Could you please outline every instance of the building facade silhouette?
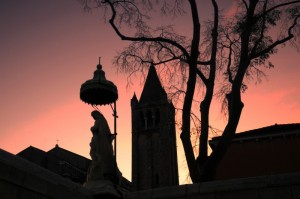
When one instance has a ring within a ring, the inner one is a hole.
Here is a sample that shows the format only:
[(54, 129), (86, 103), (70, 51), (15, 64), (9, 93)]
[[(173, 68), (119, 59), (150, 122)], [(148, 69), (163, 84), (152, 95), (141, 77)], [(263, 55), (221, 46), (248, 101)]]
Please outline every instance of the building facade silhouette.
[(161, 84), (156, 71), (153, 65), (151, 64), (140, 99), (139, 101), (135, 94), (131, 100), (132, 120), (132, 178), (133, 188), (136, 190), (142, 190), (174, 185), (178, 185), (178, 172), (177, 153), (176, 142), (175, 119), (175, 109), (172, 103), (168, 101), (167, 95)]
[[(234, 137), (230, 147), (229, 148), (224, 157), (218, 166), (215, 178), (219, 180), (239, 178), (244, 178), (258, 176), (265, 176), (300, 172), (300, 126), (299, 122), (294, 124), (277, 124), (269, 126), (238, 133)], [(214, 137), (209, 143), (213, 151), (221, 138), (219, 137)]]
[(67, 150), (60, 147), (57, 144), (55, 147), (47, 152), (32, 146), (30, 146), (17, 154), (17, 156), (21, 157), (30, 161), (50, 171), (79, 184), (83, 184), (86, 180), (87, 171), (90, 164), (91, 160)]

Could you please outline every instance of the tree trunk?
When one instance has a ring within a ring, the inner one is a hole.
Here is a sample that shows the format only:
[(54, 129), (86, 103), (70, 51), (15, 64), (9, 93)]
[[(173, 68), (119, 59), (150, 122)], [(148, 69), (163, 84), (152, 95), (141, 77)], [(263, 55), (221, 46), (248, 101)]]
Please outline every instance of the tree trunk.
[(250, 2), (249, 7), (247, 12), (246, 23), (245, 28), (241, 34), (241, 51), (239, 63), (238, 70), (232, 83), (231, 89), (230, 93), (226, 95), (228, 104), (228, 113), (229, 115), (227, 124), (221, 137), (215, 148), (205, 164), (201, 174), (201, 180), (204, 181), (214, 180), (215, 178), (216, 170), (231, 144), (231, 142), (234, 137), (240, 118), (244, 104), (241, 100), (241, 91), (240, 91), (243, 81), (245, 74), (250, 63), (249, 56), (248, 58), (249, 50), (249, 41), (254, 13), (255, 7), (258, 1), (254, 0)]
[(195, 158), (190, 138), (190, 120), (191, 108), (195, 89), (196, 75), (196, 68), (194, 67), (189, 67), (189, 78), (187, 84), (187, 88), (183, 106), (182, 121), (182, 131), (180, 137), (181, 138), (184, 150), (187, 163), (191, 178), (194, 183), (200, 181), (200, 177), (199, 172)]
[(191, 110), (194, 94), (196, 83), (196, 77), (197, 63), (199, 54), (200, 32), (200, 25), (197, 7), (195, 0), (189, 0), (191, 10), (192, 14), (193, 28), (193, 35), (191, 45), (191, 50), (190, 57), (188, 62), (189, 66), (189, 72), (186, 92), (183, 106), (182, 121), (182, 132), (180, 136), (182, 141), (187, 163), (191, 178), (194, 184), (200, 181), (200, 174), (198, 166), (195, 157), (193, 149), (190, 138), (190, 120)]
[(208, 144), (209, 124), (209, 112), (213, 94), (214, 85), (208, 84), (207, 83), (206, 90), (206, 94), (204, 99), (201, 103), (200, 107), (201, 121), (201, 127), (199, 145), (199, 150), (198, 163), (201, 169), (201, 166), (202, 168), (204, 162), (207, 160), (208, 154), (208, 149), (207, 144)]
[(212, 4), (214, 8), (214, 26), (211, 33), (212, 39), (211, 57), (210, 60), (210, 71), (208, 80), (204, 82), (206, 87), (206, 93), (204, 99), (201, 103), (200, 107), (201, 121), (201, 131), (199, 143), (199, 150), (198, 163), (200, 168), (200, 172), (203, 168), (204, 164), (207, 160), (208, 154), (208, 146), (209, 122), (209, 115), (211, 103), (213, 96), (214, 91), (214, 87), (216, 68), (216, 60), (218, 41), (218, 33), (219, 15), (218, 6), (215, 0), (212, 0)]
[(232, 140), (236, 132), (236, 128), (237, 128), (242, 111), (244, 105), (243, 104), (241, 100), (240, 93), (239, 89), (234, 89), (231, 93), (227, 95), (228, 105), (229, 117), (228, 122), (224, 130), (223, 134), (220, 138), (219, 142), (218, 142), (216, 147), (213, 151), (206, 163), (201, 177), (201, 181), (207, 181), (215, 179), (215, 176), (217, 168), (222, 159), (230, 146)]

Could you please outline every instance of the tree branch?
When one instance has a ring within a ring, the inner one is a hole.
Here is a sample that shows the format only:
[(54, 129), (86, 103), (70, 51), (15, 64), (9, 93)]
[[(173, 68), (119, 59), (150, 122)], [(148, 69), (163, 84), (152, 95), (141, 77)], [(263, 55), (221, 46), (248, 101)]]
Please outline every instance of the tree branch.
[(296, 27), (298, 18), (300, 17), (300, 15), (299, 15), (295, 17), (292, 25), (289, 27), (288, 32), (288, 36), (287, 36), (282, 39), (280, 39), (273, 43), (263, 50), (262, 50), (259, 52), (255, 54), (248, 58), (252, 59), (256, 58), (270, 52), (272, 50), (279, 45), (280, 45), (288, 41), (294, 37), (293, 33), (292, 32), (293, 28)]
[[(109, 22), (116, 33), (122, 40), (133, 41), (146, 41), (159, 42), (163, 42), (168, 43), (174, 46), (180, 50), (181, 50), (184, 55), (188, 58), (189, 56), (189, 54), (183, 46), (173, 40), (167, 38), (159, 37), (144, 37), (146, 36), (138, 37), (134, 37), (126, 36), (120, 32), (120, 31), (115, 24), (116, 12), (114, 5), (115, 3), (119, 3), (119, 1), (115, 2), (111, 2), (110, 0), (104, 0), (103, 2), (108, 4), (110, 6), (112, 13), (112, 15), (110, 19), (109, 18)], [(124, 2), (123, 0), (122, 2)]]
[(267, 10), (263, 13), (262, 14), (261, 16), (258, 17), (263, 17), (263, 15), (266, 15), (272, 11), (278, 8), (289, 5), (297, 3), (300, 3), (300, 0), (295, 0), (297, 1), (293, 1), (279, 4)]
[(228, 61), (227, 66), (228, 80), (231, 84), (233, 83), (233, 79), (231, 70), (230, 69), (232, 61), (232, 44), (231, 42), (229, 48)]
[[(263, 19), (261, 20), (263, 20), (261, 29), (260, 33), (260, 37), (258, 39), (255, 43), (253, 48), (252, 49), (250, 53), (250, 56), (256, 52), (257, 48), (262, 41), (264, 37), (264, 33), (266, 29), (266, 15), (263, 15)], [(268, 4), (268, 0), (266, 0), (264, 3), (263, 10), (263, 14), (266, 10), (267, 4)]]
[(210, 65), (211, 62), (209, 61), (199, 61), (198, 59), (197, 64), (198, 65)]
[(197, 74), (205, 85), (207, 85), (208, 81), (208, 80), (201, 71), (200, 69), (199, 71), (198, 67), (196, 71)]
[(246, 9), (247, 11), (249, 7), (248, 6), (246, 1), (244, 0), (242, 0), (243, 3)]

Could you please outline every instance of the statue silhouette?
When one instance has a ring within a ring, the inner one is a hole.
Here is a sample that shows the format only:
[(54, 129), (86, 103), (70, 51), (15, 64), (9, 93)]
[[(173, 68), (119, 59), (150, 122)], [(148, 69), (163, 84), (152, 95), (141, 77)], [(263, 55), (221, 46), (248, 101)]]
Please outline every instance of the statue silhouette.
[(90, 155), (92, 159), (92, 163), (89, 169), (87, 178), (87, 182), (89, 181), (104, 180), (108, 180), (112, 181), (116, 176), (116, 172), (114, 158), (113, 154), (112, 141), (114, 137), (110, 130), (107, 122), (104, 116), (98, 111), (93, 111), (91, 114), (95, 121), (94, 126), (91, 127), (91, 131), (93, 135), (90, 145), (91, 149), (90, 150)]

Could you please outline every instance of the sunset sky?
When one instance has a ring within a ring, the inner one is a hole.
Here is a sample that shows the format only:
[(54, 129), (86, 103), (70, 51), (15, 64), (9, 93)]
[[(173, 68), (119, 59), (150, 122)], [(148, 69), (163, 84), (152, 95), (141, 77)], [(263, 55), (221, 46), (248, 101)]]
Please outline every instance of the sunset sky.
[[(92, 77), (100, 55), (102, 65), (108, 79), (117, 85), (119, 92), (119, 98), (117, 102), (118, 120), (117, 126), (118, 138), (118, 164), (125, 178), (131, 179), (131, 119), (130, 100), (135, 91), (139, 99), (142, 87), (139, 83), (126, 90), (126, 74), (118, 74), (112, 66), (112, 60), (117, 51), (124, 47), (129, 43), (120, 40), (104, 20), (100, 11), (94, 11), (90, 13), (83, 12), (82, 6), (75, 0), (0, 0), (0, 88), (1, 92), (0, 115), (0, 148), (15, 154), (31, 145), (46, 151), (52, 149), (58, 141), (59, 146), (89, 158), (89, 145), (92, 134), (89, 129), (93, 124), (93, 120), (89, 113), (94, 109), (79, 100), (79, 91), (81, 84)], [(245, 105), (238, 128), (239, 132), (269, 125), (300, 122), (300, 54), (292, 47), (279, 48), (279, 53), (271, 58), (276, 68), (267, 71), (267, 77), (261, 84), (250, 83), (249, 88), (243, 96)], [(225, 119), (220, 114), (220, 107), (219, 103), (213, 103), (211, 121), (213, 126), (219, 129), (224, 129)], [(113, 120), (111, 108), (107, 107), (100, 107), (113, 130)], [(179, 26), (179, 30), (185, 31), (189, 15), (181, 20), (174, 21), (174, 25)], [(179, 169), (184, 170), (183, 159), (182, 152), (179, 152)], [(200, 9), (201, 13), (210, 9), (207, 2)], [(182, 184), (186, 173), (181, 171), (180, 175)], [(177, 142), (179, 150), (183, 150), (179, 138)], [(223, 3), (223, 8), (230, 11), (230, 6)]]

